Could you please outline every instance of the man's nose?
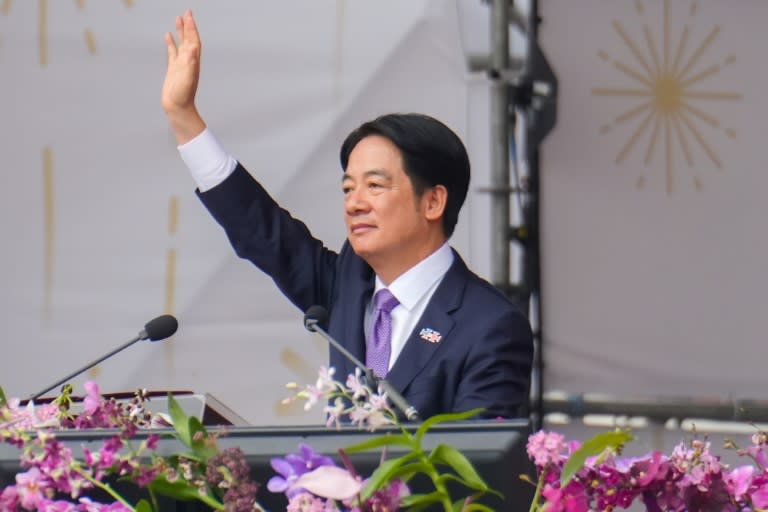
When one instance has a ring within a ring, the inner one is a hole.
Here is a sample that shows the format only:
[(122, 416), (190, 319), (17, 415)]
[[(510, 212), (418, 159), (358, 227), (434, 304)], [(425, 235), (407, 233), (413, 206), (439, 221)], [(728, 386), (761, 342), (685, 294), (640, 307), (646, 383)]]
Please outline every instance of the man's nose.
[(364, 192), (357, 188), (349, 190), (345, 196), (344, 203), (346, 214), (351, 215), (369, 210), (369, 204), (365, 196)]

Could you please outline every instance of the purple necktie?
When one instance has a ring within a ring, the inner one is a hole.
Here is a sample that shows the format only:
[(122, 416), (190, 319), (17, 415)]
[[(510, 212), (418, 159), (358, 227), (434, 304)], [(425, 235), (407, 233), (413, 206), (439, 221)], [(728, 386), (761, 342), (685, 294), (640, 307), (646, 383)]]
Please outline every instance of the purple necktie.
[(385, 377), (388, 371), (391, 348), (392, 320), (390, 312), (400, 303), (388, 289), (381, 289), (374, 295), (374, 305), (373, 322), (369, 342), (367, 348), (366, 361), (366, 365), (371, 368), (376, 376)]

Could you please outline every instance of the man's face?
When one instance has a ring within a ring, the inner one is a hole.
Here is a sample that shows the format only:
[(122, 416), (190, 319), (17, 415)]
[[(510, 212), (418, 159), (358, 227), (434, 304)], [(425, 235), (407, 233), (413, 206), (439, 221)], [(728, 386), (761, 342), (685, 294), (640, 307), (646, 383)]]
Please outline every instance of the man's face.
[(401, 152), (389, 139), (375, 134), (361, 140), (350, 153), (347, 168), (342, 181), (347, 236), (354, 251), (371, 265), (378, 272), (377, 266), (382, 264), (391, 266), (393, 262), (401, 262), (405, 270), (430, 254), (434, 236), (435, 223), (428, 220), (429, 191), (417, 199), (410, 179), (403, 169)]

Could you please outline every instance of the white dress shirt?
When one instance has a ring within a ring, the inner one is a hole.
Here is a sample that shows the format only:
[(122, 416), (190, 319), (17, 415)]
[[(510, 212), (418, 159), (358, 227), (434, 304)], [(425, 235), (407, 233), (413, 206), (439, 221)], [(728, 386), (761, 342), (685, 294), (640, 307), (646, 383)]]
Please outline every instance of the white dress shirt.
[[(391, 350), (389, 364), (389, 369), (391, 369), (437, 288), (454, 260), (453, 252), (447, 241), (440, 248), (398, 277), (387, 288), (398, 299), (399, 303), (391, 312), (392, 321)], [(374, 309), (373, 300), (370, 300), (366, 308), (364, 323), (366, 340), (370, 339), (372, 328)], [(386, 286), (376, 275), (374, 294)]]
[(236, 159), (229, 154), (218, 141), (211, 131), (206, 128), (205, 130), (185, 144), (178, 146), (180, 156), (188, 168), (200, 191), (204, 192), (213, 188), (225, 180), (235, 169), (237, 165)]

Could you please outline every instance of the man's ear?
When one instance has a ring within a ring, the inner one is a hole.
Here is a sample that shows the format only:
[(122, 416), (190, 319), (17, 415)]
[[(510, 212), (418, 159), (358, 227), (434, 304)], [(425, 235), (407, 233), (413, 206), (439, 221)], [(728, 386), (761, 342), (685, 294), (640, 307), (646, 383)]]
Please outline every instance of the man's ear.
[(447, 202), (448, 194), (447, 189), (442, 185), (437, 185), (432, 187), (431, 187), (424, 192), (422, 199), (424, 206), (424, 214), (426, 219), (430, 221), (435, 221), (441, 219), (444, 214)]

